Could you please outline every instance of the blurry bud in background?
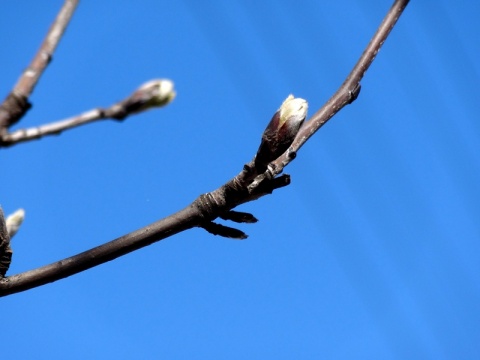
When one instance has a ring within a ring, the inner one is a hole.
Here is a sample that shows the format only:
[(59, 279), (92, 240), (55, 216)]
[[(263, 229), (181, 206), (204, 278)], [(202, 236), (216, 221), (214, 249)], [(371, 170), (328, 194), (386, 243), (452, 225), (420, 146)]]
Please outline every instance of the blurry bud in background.
[(142, 85), (128, 98), (122, 102), (125, 108), (125, 111), (130, 114), (141, 112), (154, 107), (159, 107), (167, 105), (175, 98), (176, 94), (173, 82), (167, 79), (156, 79), (147, 82)]

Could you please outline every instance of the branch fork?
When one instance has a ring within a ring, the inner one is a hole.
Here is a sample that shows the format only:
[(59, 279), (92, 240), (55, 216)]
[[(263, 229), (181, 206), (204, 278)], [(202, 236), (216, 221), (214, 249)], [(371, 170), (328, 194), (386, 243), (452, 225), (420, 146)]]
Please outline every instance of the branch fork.
[[(202, 195), (185, 208), (163, 219), (84, 252), (42, 267), (15, 275), (0, 279), (0, 297), (23, 291), (65, 278), (107, 262), (131, 252), (191, 228), (200, 227), (213, 234), (240, 240), (246, 236), (242, 231), (212, 222), (217, 218), (240, 223), (253, 223), (257, 220), (252, 214), (238, 212), (233, 209), (239, 205), (259, 198), (289, 184), (290, 176), (286, 174), (280, 175), (285, 167), (292, 161), (303, 144), (331, 118), (346, 105), (351, 103), (359, 96), (361, 80), (410, 0), (396, 0), (349, 75), (334, 95), (304, 124), (307, 106), (301, 99), (287, 98), (270, 122), (262, 136), (262, 141), (256, 155), (252, 161), (244, 166), (242, 171), (231, 180), (216, 190)], [(52, 44), (45, 41), (51, 54), (73, 12), (78, 0), (66, 0), (64, 6), (51, 29), (64, 29), (51, 36)], [(14, 90), (14, 94), (21, 94), (26, 102), (39, 76), (49, 61), (41, 52), (37, 56), (42, 62), (43, 68), (37, 72), (34, 81), (19, 81)], [(9, 247), (10, 240), (3, 216), (0, 211), (0, 261), (11, 254)], [(4, 134), (11, 123), (8, 112), (3, 105), (0, 109), (0, 145), (6, 145)], [(132, 113), (143, 107), (128, 107)], [(23, 80), (28, 80), (24, 73)], [(26, 91), (15, 91), (22, 88)], [(122, 105), (132, 105), (128, 102)]]

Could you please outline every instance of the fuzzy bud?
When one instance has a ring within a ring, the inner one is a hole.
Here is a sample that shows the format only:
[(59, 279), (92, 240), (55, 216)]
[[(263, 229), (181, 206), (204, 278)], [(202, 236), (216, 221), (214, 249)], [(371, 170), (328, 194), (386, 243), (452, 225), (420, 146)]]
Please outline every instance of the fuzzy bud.
[(293, 142), (297, 134), (307, 115), (308, 108), (308, 104), (306, 100), (289, 95), (278, 110), (273, 116), (270, 122), (267, 126), (263, 134), (261, 143), (255, 158), (255, 167), (258, 172), (264, 172), (270, 162), (274, 161), (286, 151)]
[(157, 79), (146, 82), (142, 85), (128, 98), (124, 102), (125, 111), (130, 114), (144, 111), (150, 108), (164, 106), (171, 102), (175, 98), (176, 94), (174, 90), (174, 85), (172, 81), (165, 79)]
[(6, 227), (10, 237), (11, 238), (16, 234), (24, 220), (25, 216), (25, 212), (23, 209), (19, 209), (7, 217), (5, 221), (6, 223)]

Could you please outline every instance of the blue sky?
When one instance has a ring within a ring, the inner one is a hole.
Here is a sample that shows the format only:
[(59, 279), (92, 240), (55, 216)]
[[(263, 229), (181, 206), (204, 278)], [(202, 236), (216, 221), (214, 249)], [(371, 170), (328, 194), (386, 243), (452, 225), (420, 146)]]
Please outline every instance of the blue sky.
[[(239, 207), (261, 219), (257, 224), (240, 226), (250, 237), (245, 241), (231, 241), (194, 229), (65, 280), (2, 299), (3, 359), (130, 359), (134, 358), (201, 359), (474, 359), (480, 358), (480, 188), (480, 137), (478, 89), (480, 83), (478, 1), (412, 1), (363, 80), (360, 97), (326, 124), (302, 149), (286, 170), (292, 177), (292, 185), (258, 201)], [(16, 128), (34, 126), (71, 116), (98, 106), (108, 106), (130, 94), (139, 84), (156, 77), (173, 79), (178, 96), (170, 106), (118, 122), (103, 121), (53, 137), (0, 150), (2, 167), (0, 203), (7, 214), (21, 207), (26, 210), (26, 221), (13, 241), (14, 259), (9, 274), (19, 273), (73, 255), (167, 216), (236, 175), (257, 150), (263, 129), (285, 97), (290, 93), (308, 100), (312, 115), (342, 83), (391, 4), (387, 1), (159, 1), (82, 1), (52, 61), (31, 98), (34, 107)], [(6, 95), (34, 54), (62, 1), (0, 3), (1, 93)]]

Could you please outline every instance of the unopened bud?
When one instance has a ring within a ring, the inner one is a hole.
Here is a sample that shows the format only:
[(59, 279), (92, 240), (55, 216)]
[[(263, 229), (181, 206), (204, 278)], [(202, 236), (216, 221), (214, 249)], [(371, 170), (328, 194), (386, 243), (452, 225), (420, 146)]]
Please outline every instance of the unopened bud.
[(147, 82), (140, 86), (129, 98), (125, 100), (125, 109), (128, 114), (141, 112), (153, 107), (159, 107), (164, 106), (171, 102), (175, 98), (176, 94), (174, 90), (174, 85), (172, 81), (165, 79), (155, 79)]
[(19, 209), (7, 217), (5, 221), (7, 230), (9, 234), (10, 238), (11, 238), (16, 234), (20, 227), (25, 217), (25, 212), (23, 209)]
[(263, 134), (261, 143), (255, 158), (255, 166), (258, 172), (264, 172), (269, 163), (275, 160), (287, 150), (293, 142), (297, 134), (307, 115), (308, 108), (308, 104), (306, 100), (289, 95), (275, 114), (266, 128)]

